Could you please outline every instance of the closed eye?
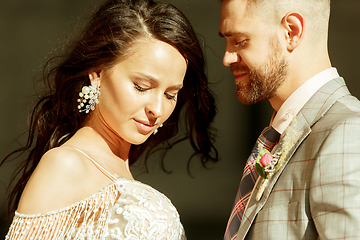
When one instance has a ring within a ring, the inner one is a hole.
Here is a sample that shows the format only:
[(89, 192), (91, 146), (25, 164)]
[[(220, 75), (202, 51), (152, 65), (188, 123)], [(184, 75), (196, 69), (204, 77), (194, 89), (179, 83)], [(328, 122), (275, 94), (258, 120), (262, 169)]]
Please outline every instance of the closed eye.
[(165, 95), (167, 99), (177, 101), (177, 93), (176, 95), (172, 95), (168, 93), (165, 93)]
[[(170, 100), (177, 101), (177, 97), (178, 93), (182, 87), (182, 85), (177, 86), (173, 87), (172, 87), (167, 90), (164, 94), (166, 98), (166, 99)], [(153, 88), (153, 86), (145, 87), (142, 86), (135, 82), (133, 82), (135, 90), (141, 93), (143, 93)]]
[(179, 93), (179, 91), (184, 87), (182, 86), (184, 85), (181, 84), (168, 88), (166, 92), (164, 93), (167, 99), (175, 101), (177, 101), (177, 97)]
[(151, 88), (144, 88), (135, 83), (134, 84), (135, 91), (136, 90), (140, 92), (143, 92), (150, 89)]
[(236, 41), (235, 39), (235, 45), (233, 46), (238, 47), (245, 47), (246, 43), (247, 45), (248, 40)]

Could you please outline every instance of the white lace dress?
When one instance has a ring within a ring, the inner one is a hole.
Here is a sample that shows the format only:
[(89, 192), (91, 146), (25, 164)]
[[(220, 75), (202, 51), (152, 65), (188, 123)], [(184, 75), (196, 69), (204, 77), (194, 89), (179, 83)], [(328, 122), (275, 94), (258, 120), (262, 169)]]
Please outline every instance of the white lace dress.
[[(59, 210), (38, 215), (29, 215), (21, 214), (16, 212), (8, 233), (5, 240), (21, 239), (92, 239), (102, 239), (141, 240), (186, 240), (184, 230), (180, 220), (178, 212), (167, 197), (153, 188), (140, 182), (133, 180), (121, 178), (116, 178), (112, 183), (89, 197), (67, 207)], [(100, 166), (97, 166), (101, 171), (105, 171)]]

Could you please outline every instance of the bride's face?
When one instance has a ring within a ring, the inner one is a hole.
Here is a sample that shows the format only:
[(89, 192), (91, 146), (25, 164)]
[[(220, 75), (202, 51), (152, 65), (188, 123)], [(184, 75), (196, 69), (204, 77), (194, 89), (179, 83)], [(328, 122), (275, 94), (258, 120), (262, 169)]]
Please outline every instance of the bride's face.
[(166, 121), (173, 111), (177, 102), (177, 95), (183, 85), (183, 81), (187, 67), (187, 63), (185, 59), (176, 48), (164, 42), (152, 39), (154, 40), (140, 41), (132, 51), (134, 53), (118, 63), (113, 67), (107, 70), (103, 70), (99, 74), (93, 73), (90, 74), (90, 79), (95, 79), (95, 74), (99, 78), (101, 93), (94, 115), (100, 115), (103, 122), (109, 130), (124, 140), (132, 144), (142, 144), (162, 123)]

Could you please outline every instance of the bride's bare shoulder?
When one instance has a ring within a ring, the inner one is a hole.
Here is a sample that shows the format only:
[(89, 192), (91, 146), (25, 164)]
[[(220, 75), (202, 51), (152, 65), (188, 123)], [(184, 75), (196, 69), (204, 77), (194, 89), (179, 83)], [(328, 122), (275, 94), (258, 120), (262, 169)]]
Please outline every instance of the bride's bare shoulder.
[(89, 184), (87, 181), (91, 166), (86, 158), (79, 152), (75, 149), (67, 147), (59, 147), (50, 150), (43, 155), (38, 165), (27, 183), (20, 200), (17, 212), (25, 214), (37, 214), (57, 210), (66, 207), (79, 200), (84, 196), (89, 194), (85, 193)]

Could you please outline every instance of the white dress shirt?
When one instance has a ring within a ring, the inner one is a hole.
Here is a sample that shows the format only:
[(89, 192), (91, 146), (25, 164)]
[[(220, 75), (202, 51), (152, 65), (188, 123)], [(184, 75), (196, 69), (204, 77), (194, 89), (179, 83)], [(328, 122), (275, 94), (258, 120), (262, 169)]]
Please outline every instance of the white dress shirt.
[(271, 126), (282, 135), (287, 127), (289, 126), (292, 120), (299, 112), (307, 102), (315, 93), (319, 89), (328, 82), (340, 76), (339, 75), (336, 68), (329, 68), (319, 73), (313, 77), (308, 80), (291, 94), (289, 98), (283, 103), (279, 110), (273, 118), (272, 117)]

